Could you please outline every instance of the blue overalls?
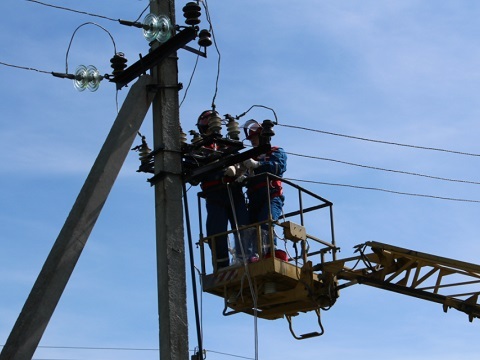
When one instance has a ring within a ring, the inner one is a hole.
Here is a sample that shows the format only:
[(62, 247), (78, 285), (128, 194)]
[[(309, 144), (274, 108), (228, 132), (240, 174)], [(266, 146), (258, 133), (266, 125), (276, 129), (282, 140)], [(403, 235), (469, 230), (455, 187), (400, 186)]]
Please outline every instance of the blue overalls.
[[(250, 224), (264, 221), (269, 219), (269, 214), (268, 191), (270, 194), (270, 207), (272, 220), (275, 221), (279, 219), (282, 214), (284, 199), (282, 184), (280, 180), (270, 178), (268, 185), (266, 176), (260, 176), (247, 182), (248, 210)], [(278, 147), (272, 147), (271, 151), (265, 154), (258, 156), (256, 160), (260, 162), (259, 167), (253, 170), (254, 175), (258, 175), (264, 173), (269, 173), (277, 176), (281, 178), (286, 170), (287, 155), (284, 150)], [(258, 253), (257, 248), (257, 240), (252, 245), (252, 253)], [(261, 229), (268, 231), (268, 224), (264, 224)], [(264, 238), (264, 246), (268, 248), (268, 237), (265, 244)], [(276, 238), (274, 242), (276, 245)]]
[[(205, 178), (202, 182), (201, 187), (204, 192), (206, 203), (207, 216), (206, 225), (207, 236), (210, 236), (221, 233), (226, 232), (228, 228), (228, 222), (230, 222), (232, 228), (235, 228), (235, 218), (239, 227), (248, 223), (248, 214), (244, 195), (242, 191), (242, 186), (234, 181), (230, 178), (224, 176), (223, 171)], [(228, 236), (225, 234), (214, 238), (216, 258), (211, 258), (214, 268), (219, 269), (230, 265), (229, 259), (228, 242)], [(235, 216), (234, 215), (227, 186), (227, 181), (230, 188), (233, 201), (233, 207), (235, 211)], [(213, 245), (209, 242), (211, 249)], [(234, 234), (235, 238), (238, 235)]]

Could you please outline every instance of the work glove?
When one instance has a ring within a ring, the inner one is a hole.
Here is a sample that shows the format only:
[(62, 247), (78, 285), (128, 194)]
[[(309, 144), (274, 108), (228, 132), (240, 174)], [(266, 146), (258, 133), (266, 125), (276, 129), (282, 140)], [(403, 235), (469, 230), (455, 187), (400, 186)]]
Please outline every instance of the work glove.
[(245, 175), (241, 175), (235, 179), (235, 182), (239, 183), (243, 183), (243, 181), (248, 177)]
[(232, 177), (235, 176), (236, 172), (236, 170), (235, 166), (231, 166), (227, 167), (224, 173), (225, 177), (226, 176)]
[(260, 165), (261, 164), (257, 161), (252, 159), (248, 159), (243, 162), (243, 164), (244, 166), (249, 169), (255, 169), (259, 167)]

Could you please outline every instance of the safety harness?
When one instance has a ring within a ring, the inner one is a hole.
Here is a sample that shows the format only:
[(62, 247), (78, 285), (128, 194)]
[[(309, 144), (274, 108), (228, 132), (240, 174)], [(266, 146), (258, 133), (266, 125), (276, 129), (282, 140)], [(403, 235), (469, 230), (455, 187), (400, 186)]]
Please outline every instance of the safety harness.
[[(269, 188), (271, 198), (277, 197), (283, 195), (283, 189), (281, 180), (275, 179), (268, 181), (266, 179), (262, 178), (259, 182), (248, 185), (247, 195), (250, 195), (258, 191), (267, 187)], [(280, 147), (272, 147), (270, 151), (265, 154), (259, 156), (254, 160), (263, 161), (269, 161), (271, 156), (273, 152), (278, 150)]]
[(222, 185), (225, 185), (234, 181), (236, 177), (223, 176), (220, 178), (207, 181), (203, 181), (201, 184), (201, 188), (204, 192), (205, 191), (214, 187)]

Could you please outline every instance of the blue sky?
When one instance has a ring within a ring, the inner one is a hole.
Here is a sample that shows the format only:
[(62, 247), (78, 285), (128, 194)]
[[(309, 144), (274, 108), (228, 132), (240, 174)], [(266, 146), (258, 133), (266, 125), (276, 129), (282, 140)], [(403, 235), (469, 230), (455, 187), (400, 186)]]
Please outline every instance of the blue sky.
[[(274, 108), (279, 122), (273, 142), (289, 152), (375, 167), (466, 181), (478, 181), (478, 157), (369, 142), (280, 126), (284, 124), (383, 141), (478, 154), (480, 78), (479, 3), (465, 0), (419, 1), (208, 1), (221, 59), (218, 93), (215, 102), (220, 113), (240, 114), (255, 104)], [(0, 258), (0, 345), (4, 343), (100, 149), (117, 113), (115, 87), (104, 80), (97, 92), (77, 92), (70, 81), (42, 73), (1, 65), (0, 170), (0, 227), (2, 231)], [(130, 153), (36, 353), (34, 359), (158, 359), (157, 351), (158, 345), (153, 190), (146, 181), (147, 175), (137, 173), (137, 153)], [(333, 202), (336, 237), (343, 258), (353, 255), (353, 245), (373, 240), (478, 264), (480, 186), (458, 181), (443, 181), (290, 155), (285, 177), (430, 196), (410, 196), (350, 187), (316, 184), (300, 184)], [(466, 315), (452, 310), (445, 315), (440, 305), (360, 285), (343, 290), (334, 308), (322, 314), (325, 336), (303, 341), (292, 339), (286, 320), (258, 321), (259, 359), (331, 357), (338, 359), (368, 359), (383, 353), (394, 359), (477, 359), (478, 320), (470, 324)], [(45, 71), (65, 72), (67, 47), (76, 28), (86, 22), (95, 22), (109, 31), (131, 64), (149, 49), (139, 29), (125, 27), (108, 20), (65, 11), (25, 1), (3, 0), (0, 5), (4, 21), (0, 24), (1, 62)], [(254, 320), (249, 315), (222, 316), (223, 300), (204, 293), (202, 297), (204, 344), (208, 359), (254, 358)], [(183, 130), (193, 129), (198, 113), (210, 107), (215, 89), (218, 54), (210, 47), (207, 60), (201, 57), (180, 113)], [(109, 34), (95, 26), (83, 26), (76, 34), (67, 59), (70, 73), (79, 65), (95, 65), (102, 74), (110, 73), (109, 60), (114, 52)], [(52, 0), (47, 3), (119, 19), (135, 20), (149, 3), (145, 1)], [(179, 55), (179, 81), (188, 84), (197, 57), (182, 50)], [(190, 349), (197, 345), (192, 304), (189, 297)], [(316, 330), (314, 319), (306, 315), (297, 321), (306, 332)], [(272, 117), (270, 111), (256, 107), (247, 116), (261, 120)], [(151, 114), (147, 115), (141, 131), (151, 140)], [(177, 23), (184, 24), (180, 12), (184, 3), (176, 1)], [(118, 92), (119, 107), (128, 90)], [(197, 220), (193, 218), (193, 235), (198, 234)], [(432, 197), (471, 200), (463, 201), (444, 200)], [(196, 187), (189, 192), (193, 204)]]

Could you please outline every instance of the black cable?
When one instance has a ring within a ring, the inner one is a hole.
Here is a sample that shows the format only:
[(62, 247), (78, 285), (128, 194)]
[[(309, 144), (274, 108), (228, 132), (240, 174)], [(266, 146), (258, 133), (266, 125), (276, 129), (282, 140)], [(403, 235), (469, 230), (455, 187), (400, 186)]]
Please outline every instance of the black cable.
[[(397, 173), (422, 177), (445, 181), (472, 184), (479, 185), (479, 182), (459, 179), (453, 179), (417, 173), (398, 170), (388, 169), (353, 163), (339, 160), (287, 152), (290, 155), (321, 160), (335, 162), (360, 167), (377, 170)], [(322, 133), (327, 134), (381, 143), (388, 144), (412, 147), (418, 149), (424, 149), (441, 151), (470, 156), (480, 156), (475, 154), (450, 150), (431, 148), (421, 146), (400, 144), (385, 141), (368, 139), (347, 135), (329, 132), (301, 127), (277, 123), (277, 125)], [(448, 197), (432, 196), (428, 195), (407, 193), (383, 189), (350, 185), (336, 184), (322, 183), (318, 182), (316, 183), (328, 185), (341, 186), (380, 191), (404, 195), (442, 199), (446, 200), (468, 202), (478, 202), (475, 200), (450, 198)], [(14, 65), (2, 62), (0, 62), (1, 65), (27, 70), (35, 71), (43, 73), (52, 74), (51, 72), (40, 70), (34, 68)], [(268, 107), (260, 105), (253, 105), (252, 107), (238, 117), (243, 116), (254, 107), (263, 107), (269, 109)], [(299, 180), (297, 181), (311, 182), (315, 183), (314, 181), (304, 180)]]
[(53, 73), (47, 71), (41, 70), (34, 68), (21, 66), (9, 64), (4, 62), (0, 62), (0, 64), (5, 66), (10, 67), (26, 70), (34, 71), (42, 73), (51, 74)]
[(470, 153), (451, 150), (439, 148), (428, 147), (413, 145), (399, 143), (380, 140), (365, 138), (361, 137), (342, 134), (320, 130), (297, 126), (284, 124), (277, 124), (281, 126), (298, 129), (315, 132), (336, 136), (365, 141), (384, 144), (391, 145), (406, 147), (418, 149), (435, 151), (451, 153), (456, 154), (469, 156), (480, 157), (480, 154)]
[[(58, 6), (49, 4), (35, 0), (25, 0), (27, 1), (54, 8), (58, 9), (72, 12), (100, 18), (116, 22), (120, 22), (122, 25), (122, 21), (120, 19), (116, 19), (101, 15), (91, 13), (77, 10), (65, 7)], [(133, 23), (137, 23), (145, 12), (146, 12), (150, 5), (147, 5), (145, 9), (144, 9)]]
[[(200, 291), (200, 314), (199, 314), (201, 321), (201, 325), (200, 323), (201, 328), (201, 332), (203, 335), (203, 295), (203, 291)], [(202, 274), (200, 270), (195, 265), (194, 269), (197, 271), (198, 275), (198, 280), (200, 284), (200, 289), (203, 289), (202, 276)], [(203, 350), (206, 351), (206, 349)]]
[(54, 8), (68, 11), (77, 13), (84, 14), (90, 16), (97, 17), (113, 21), (118, 21), (118, 19), (115, 19), (100, 15), (90, 13), (76, 10), (64, 7), (53, 5), (45, 3), (35, 0), (27, 0), (25, 1), (31, 2), (50, 7)]
[(32, 358), (32, 360), (80, 360), (78, 359), (74, 359), (58, 358), (34, 358), (36, 357)]
[[(68, 57), (71, 45), (72, 45), (73, 39), (77, 31), (82, 27), (86, 25), (93, 25), (98, 27), (103, 30), (108, 34), (112, 41), (114, 49), (114, 54), (118, 53), (117, 52), (116, 49), (116, 45), (113, 37), (109, 31), (100, 25), (92, 22), (87, 22), (78, 26), (73, 33), (71, 38), (67, 49), (65, 63), (66, 61), (66, 72), (68, 75)], [(31, 0), (26, 0), (29, 1)]]
[[(366, 141), (398, 146), (409, 147), (417, 149), (430, 150), (450, 153), (468, 156), (480, 157), (480, 154), (471, 153), (445, 149), (403, 144), (392, 142), (371, 139), (336, 133), (320, 130), (284, 124), (279, 124), (277, 121), (276, 125), (281, 126), (326, 134)], [(478, 185), (480, 183), (478, 182), (466, 180), (445, 178), (417, 173), (398, 170), (388, 169), (352, 163), (344, 161), (300, 154), (292, 153), (286, 153), (291, 155), (328, 161), (377, 170), (399, 173), (424, 177), (440, 180), (472, 184)], [(4, 62), (0, 62), (0, 65), (22, 69), (35, 71), (43, 73), (52, 74), (52, 72), (45, 71), (32, 68), (9, 64)], [(247, 113), (254, 107), (261, 107), (272, 110), (271, 108), (261, 105), (253, 105), (245, 112), (237, 116), (238, 119)], [(275, 112), (274, 113), (275, 119), (277, 119)]]
[(252, 105), (250, 108), (241, 114), (236, 116), (236, 118), (237, 120), (244, 116), (250, 111), (254, 108), (257, 107), (263, 108), (272, 111), (273, 114), (275, 119), (275, 124), (278, 125), (278, 119), (276, 113), (273, 108), (268, 107), (263, 105)]
[(183, 196), (184, 204), (184, 208), (186, 219), (185, 223), (186, 223), (188, 242), (189, 253), (190, 261), (190, 265), (192, 284), (193, 295), (195, 315), (197, 335), (198, 347), (198, 352), (203, 355), (203, 343), (202, 334), (198, 304), (198, 298), (195, 277), (194, 257), (193, 250), (193, 242), (191, 230), (188, 204), (187, 191), (185, 181), (182, 181)]
[(197, 65), (198, 67), (199, 57), (201, 56), (197, 55), (194, 67), (191, 75), (187, 86), (185, 89), (184, 95), (180, 103), (179, 107), (181, 107), (187, 95), (189, 89), (191, 85), (194, 75), (196, 71)]
[(208, 22), (210, 27), (210, 33), (211, 33), (214, 46), (218, 55), (217, 70), (214, 95), (212, 99), (212, 109), (216, 110), (215, 109), (216, 107), (215, 103), (216, 97), (218, 93), (218, 87), (220, 74), (221, 56), (216, 39), (216, 38), (209, 11), (207, 0), (202, 0), (202, 4), (204, 5), (205, 13)]
[[(381, 191), (395, 194), (413, 196), (421, 197), (434, 198), (444, 200), (456, 201), (465, 202), (471, 202), (475, 203), (480, 201), (468, 199), (461, 199), (428, 195), (420, 194), (409, 193), (377, 188), (343, 184), (339, 184), (322, 182), (310, 180), (296, 179), (290, 179), (293, 181), (303, 182), (323, 185), (340, 186), (360, 189)], [(395, 170), (390, 170), (378, 168), (370, 167), (363, 165), (354, 164), (332, 159), (323, 158), (286, 152), (286, 153), (291, 155), (317, 159), (336, 162), (357, 166), (379, 170), (389, 171), (394, 172), (412, 175), (422, 176), (435, 179), (447, 181), (451, 181), (463, 183), (476, 184), (480, 184), (476, 182), (463, 180), (456, 180), (437, 177), (426, 175), (411, 173)], [(249, 144), (247, 147), (251, 147)], [(288, 178), (285, 179), (289, 180)]]
[(256, 360), (253, 358), (247, 357), (236, 355), (231, 354), (222, 352), (215, 351), (209, 350), (205, 350), (208, 352), (214, 353), (216, 354), (228, 356), (233, 357), (244, 359), (252, 360)]
[(36, 347), (38, 348), (53, 349), (61, 349), (82, 350), (96, 350), (117, 351), (159, 351), (159, 348), (138, 348), (116, 347), (98, 347), (76, 346), (54, 346), (40, 345)]
[(323, 182), (318, 181), (297, 179), (289, 178), (284, 178), (287, 180), (293, 181), (310, 183), (324, 185), (344, 187), (359, 189), (378, 191), (396, 194), (401, 195), (421, 197), (460, 202), (475, 203), (480, 203), (480, 200), (463, 199), (457, 198), (443, 197), (439, 196), (411, 193), (396, 191), (378, 188), (358, 186), (354, 185), (333, 183)]
[[(289, 155), (333, 162), (353, 166), (375, 170), (402, 174), (407, 175), (422, 177), (438, 180), (451, 182), (480, 185), (480, 182), (468, 180), (447, 178), (430, 175), (399, 170), (382, 168), (360, 164), (334, 159), (301, 154), (289, 152), (286, 153)], [(298, 127), (290, 125), (280, 124), (277, 123), (277, 125), (297, 128), (305, 130), (347, 137), (349, 138), (364, 139), (361, 138), (344, 135), (311, 129)], [(43, 73), (52, 74), (51, 72), (40, 70), (33, 68), (14, 65), (2, 62), (0, 62), (1, 65), (27, 70), (35, 71)], [(456, 151), (430, 148), (420, 146), (406, 145), (402, 145), (422, 149), (431, 149), (440, 151), (451, 152), (464, 155), (477, 156), (476, 154), (464, 153)], [(273, 109), (260, 105), (253, 105), (245, 112), (237, 116), (237, 118), (244, 116), (247, 113), (254, 107), (262, 107), (273, 111)], [(416, 194), (400, 193), (404, 195), (422, 196), (432, 197), (427, 195)], [(365, 139), (368, 141), (373, 141), (388, 144), (396, 144), (378, 140), (373, 140)], [(189, 87), (198, 62), (198, 58), (188, 86)], [(376, 189), (378, 190), (395, 193), (395, 191)], [(458, 199), (445, 198), (445, 199), (458, 201)], [(186, 93), (180, 104), (181, 105), (185, 99)], [(347, 185), (350, 187), (356, 187), (352, 185)], [(275, 112), (274, 113), (275, 118), (277, 118)], [(303, 181), (309, 182), (306, 180), (298, 180)], [(435, 197), (439, 199), (443, 197)], [(117, 111), (118, 109), (118, 102), (117, 104)]]
[(148, 8), (149, 10), (150, 5), (150, 4), (146, 6), (146, 7), (140, 14), (134, 22), (138, 22), (143, 15), (147, 10)]
[(364, 168), (382, 171), (391, 172), (422, 177), (438, 180), (453, 182), (480, 185), (480, 182), (458, 179), (453, 179), (423, 174), (398, 170), (389, 169), (359, 164), (344, 161), (333, 159), (301, 154), (286, 152), (289, 155), (314, 159), (328, 161), (333, 162)]
[[(90, 347), (68, 346), (51, 346), (39, 345), (38, 348), (55, 349), (61, 349), (84, 350), (103, 350), (126, 351), (155, 351), (157, 352), (161, 349), (157, 348), (136, 348), (114, 347)], [(245, 359), (250, 360), (255, 360), (250, 357), (246, 357), (229, 353), (221, 352), (207, 349), (203, 349), (207, 352), (233, 357)], [(5, 345), (0, 345), (1, 348)]]

